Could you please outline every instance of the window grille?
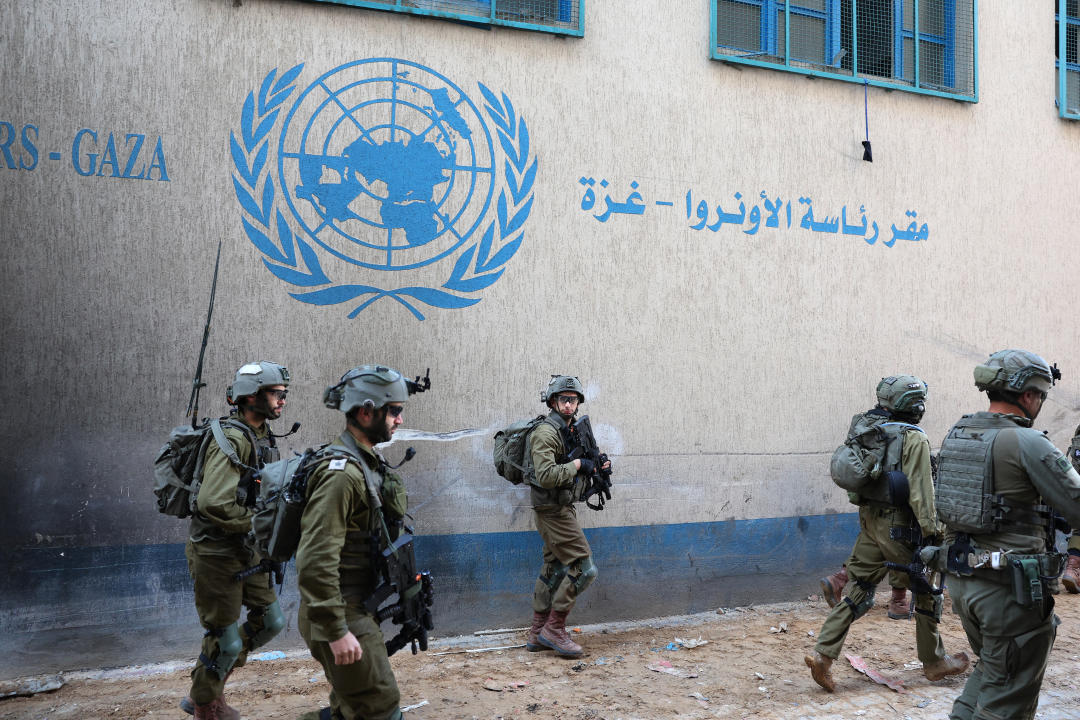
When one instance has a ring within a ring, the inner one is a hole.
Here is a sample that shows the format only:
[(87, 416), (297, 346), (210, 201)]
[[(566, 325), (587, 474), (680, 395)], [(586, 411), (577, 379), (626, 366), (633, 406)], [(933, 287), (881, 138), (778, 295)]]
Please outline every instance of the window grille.
[[(1058, 100), (1059, 116), (1071, 119), (1080, 119), (1080, 57), (1078, 57), (1078, 41), (1080, 34), (1080, 0), (1056, 0), (1055, 54), (1058, 73)], [(1062, 62), (1061, 49), (1063, 45), (1065, 49), (1064, 63)], [(1066, 22), (1061, 22), (1063, 14)]]
[(584, 0), (315, 0), (315, 1), (396, 12), (437, 17), (482, 25), (503, 26), (579, 37), (584, 35)]
[(759, 66), (977, 102), (977, 59), (976, 32), (977, 0), (713, 0), (712, 7), (712, 57), (718, 60)]

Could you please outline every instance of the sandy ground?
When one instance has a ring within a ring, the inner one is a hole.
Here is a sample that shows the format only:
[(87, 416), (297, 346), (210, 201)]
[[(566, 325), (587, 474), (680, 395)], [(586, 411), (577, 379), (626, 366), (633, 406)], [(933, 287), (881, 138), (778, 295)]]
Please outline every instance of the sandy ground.
[[(742, 718), (945, 718), (967, 674), (930, 684), (922, 675), (914, 650), (914, 621), (889, 620), (881, 604), (853, 626), (844, 653), (863, 658), (872, 669), (903, 684), (899, 692), (874, 682), (843, 658), (834, 665), (838, 693), (829, 695), (814, 685), (803, 662), (829, 608), (812, 595), (804, 602), (722, 610), (688, 617), (584, 627), (574, 636), (587, 649), (585, 658), (565, 660), (548, 653), (527, 653), (523, 647), (484, 652), (463, 652), (523, 643), (523, 632), (441, 640), (415, 657), (404, 650), (391, 658), (403, 696), (406, 720), (461, 718), (497, 719), (552, 718), (579, 720)], [(0, 700), (0, 718), (44, 720), (84, 718), (123, 719), (186, 718), (176, 704), (187, 689), (188, 660), (161, 665), (67, 674), (59, 691)], [(328, 687), (319, 667), (302, 649), (290, 648), (236, 671), (227, 688), (227, 699), (248, 719), (292, 718), (326, 704)], [(1062, 620), (1041, 695), (1039, 718), (1080, 718), (1080, 596), (1061, 595), (1056, 610)], [(970, 651), (957, 619), (947, 609), (941, 627), (947, 652)]]

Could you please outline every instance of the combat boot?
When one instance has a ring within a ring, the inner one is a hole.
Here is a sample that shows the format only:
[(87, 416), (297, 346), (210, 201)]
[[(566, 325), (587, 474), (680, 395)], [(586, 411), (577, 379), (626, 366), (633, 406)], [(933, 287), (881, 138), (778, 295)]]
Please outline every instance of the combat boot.
[(1067, 591), (1072, 594), (1080, 593), (1080, 555), (1073, 555), (1069, 554), (1066, 568), (1062, 576), (1061, 581)]
[(835, 606), (841, 599), (843, 590), (848, 581), (848, 576), (846, 566), (842, 566), (840, 570), (832, 574), (821, 579), (820, 583), (824, 600), (830, 608)]
[[(179, 703), (179, 706), (182, 711), (189, 715), (194, 715), (195, 704), (189, 695), (181, 699)], [(229, 678), (235, 669), (235, 666), (232, 670), (231, 668), (223, 680), (223, 683), (227, 682)], [(231, 711), (233, 709), (226, 705)]]
[(537, 638), (539, 643), (555, 650), (560, 656), (569, 657), (580, 657), (583, 652), (582, 647), (574, 642), (565, 629), (565, 623), (568, 613), (552, 610), (549, 615), (547, 621), (541, 630)]
[(223, 697), (219, 697), (210, 703), (203, 705), (194, 704), (194, 716), (196, 720), (240, 720), (241, 716), (239, 712), (227, 705)]
[(923, 668), (923, 672), (926, 678), (931, 681), (938, 681), (948, 676), (961, 673), (968, 669), (969, 663), (969, 659), (965, 652), (961, 652), (954, 655), (946, 655), (942, 658), (928, 665), (924, 664)]
[(526, 649), (530, 652), (545, 651), (551, 649), (547, 646), (540, 643), (538, 639), (539, 634), (547, 622), (551, 610), (544, 612), (534, 612), (530, 629), (528, 631), (526, 641)]
[(830, 669), (833, 659), (823, 655), (819, 651), (814, 651), (813, 655), (808, 655), (804, 657), (805, 664), (810, 668), (814, 681), (822, 688), (831, 693), (835, 691), (835, 683), (831, 675)]
[(907, 589), (894, 587), (893, 586), (887, 610), (887, 616), (892, 619), (905, 620), (910, 618), (912, 613), (907, 594)]

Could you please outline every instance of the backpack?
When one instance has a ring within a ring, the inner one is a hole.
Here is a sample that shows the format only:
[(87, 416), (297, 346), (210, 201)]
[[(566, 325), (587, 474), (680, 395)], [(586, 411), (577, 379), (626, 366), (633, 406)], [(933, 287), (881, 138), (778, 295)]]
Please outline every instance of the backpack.
[(339, 446), (328, 445), (315, 449), (308, 448), (303, 454), (266, 464), (260, 471), (260, 491), (253, 510), (252, 525), (256, 548), (263, 557), (273, 562), (286, 562), (292, 558), (298, 548), (301, 532), (301, 518), (307, 502), (307, 483), (312, 471), (322, 461), (328, 459), (359, 464), (358, 460)]
[[(222, 419), (212, 419), (194, 428), (189, 424), (172, 429), (168, 440), (161, 449), (154, 464), (154, 491), (159, 512), (178, 518), (190, 517), (196, 510), (197, 493), (201, 483), (205, 451), (211, 439), (215, 440), (221, 450), (232, 462), (241, 467), (247, 467), (240, 460), (235, 450), (224, 434)], [(223, 423), (242, 430), (250, 436), (250, 431), (240, 423), (225, 419)], [(251, 436), (252, 444), (255, 447), (255, 438)]]
[(890, 470), (899, 470), (902, 445), (893, 443), (906, 429), (922, 430), (916, 426), (899, 422), (889, 422), (887, 416), (867, 413), (853, 417), (846, 441), (834, 451), (830, 464), (830, 474), (835, 484), (845, 490), (863, 495), (888, 497), (887, 488), (875, 488), (876, 482)]
[(528, 456), (528, 437), (532, 430), (545, 420), (545, 416), (541, 415), (531, 419), (517, 421), (494, 435), (493, 463), (498, 474), (513, 484), (518, 485), (533, 478), (534, 473), (531, 460)]

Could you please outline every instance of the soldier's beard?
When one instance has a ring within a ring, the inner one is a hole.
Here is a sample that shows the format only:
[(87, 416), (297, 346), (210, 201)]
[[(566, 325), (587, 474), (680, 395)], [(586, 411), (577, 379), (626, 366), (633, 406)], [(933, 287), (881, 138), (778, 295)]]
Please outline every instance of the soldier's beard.
[(248, 406), (250, 410), (266, 419), (276, 419), (280, 417), (281, 412), (272, 408), (268, 399), (264, 394), (260, 393), (252, 404)]
[(357, 424), (358, 428), (370, 445), (374, 446), (378, 444), (390, 441), (392, 436), (391, 430), (387, 426), (387, 412), (384, 406), (375, 416), (370, 427), (363, 427)]

